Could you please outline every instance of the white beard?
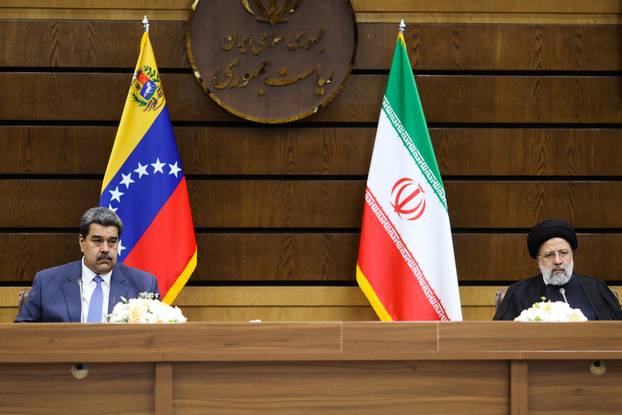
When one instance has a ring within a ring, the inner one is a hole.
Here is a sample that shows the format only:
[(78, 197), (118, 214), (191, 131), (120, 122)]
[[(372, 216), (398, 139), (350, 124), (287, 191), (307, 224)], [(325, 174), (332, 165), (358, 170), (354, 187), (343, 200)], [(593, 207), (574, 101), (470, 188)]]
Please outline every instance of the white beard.
[(544, 280), (545, 284), (557, 286), (564, 285), (571, 279), (573, 271), (573, 261), (571, 260), (567, 266), (558, 268), (563, 268), (563, 272), (557, 272), (553, 273), (554, 266), (547, 267), (539, 263), (539, 267)]

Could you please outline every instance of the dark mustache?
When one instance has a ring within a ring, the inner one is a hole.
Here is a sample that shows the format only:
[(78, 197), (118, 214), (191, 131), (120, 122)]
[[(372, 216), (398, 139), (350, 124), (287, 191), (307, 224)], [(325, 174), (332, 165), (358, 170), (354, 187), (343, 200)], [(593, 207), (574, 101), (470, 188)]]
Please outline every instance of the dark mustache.
[(104, 254), (106, 253), (99, 255), (97, 258), (97, 260), (112, 260), (112, 257), (108, 254)]

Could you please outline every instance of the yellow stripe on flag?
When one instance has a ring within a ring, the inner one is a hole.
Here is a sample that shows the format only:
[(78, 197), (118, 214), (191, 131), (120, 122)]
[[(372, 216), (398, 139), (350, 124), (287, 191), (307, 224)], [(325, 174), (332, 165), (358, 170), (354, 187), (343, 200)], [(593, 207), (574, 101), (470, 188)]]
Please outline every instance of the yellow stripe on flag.
[(194, 253), (190, 260), (183, 271), (175, 281), (173, 285), (169, 289), (162, 301), (168, 304), (172, 304), (180, 292), (184, 287), (191, 275), (195, 269), (197, 264), (197, 249), (195, 249)]
[[(114, 144), (106, 171), (104, 177), (100, 193), (101, 194), (144, 136), (167, 103), (162, 95), (162, 104), (157, 111), (144, 111), (136, 106), (135, 102), (132, 101), (132, 89), (134, 84), (132, 81), (124, 107), (120, 123), (115, 139)], [(146, 31), (142, 37), (139, 57), (134, 72), (135, 74), (145, 66), (149, 66), (157, 72), (157, 67), (153, 50)]]
[(359, 286), (367, 298), (375, 312), (382, 321), (393, 321), (393, 320), (378, 297), (376, 293), (364, 274), (357, 264), (356, 273), (356, 278)]

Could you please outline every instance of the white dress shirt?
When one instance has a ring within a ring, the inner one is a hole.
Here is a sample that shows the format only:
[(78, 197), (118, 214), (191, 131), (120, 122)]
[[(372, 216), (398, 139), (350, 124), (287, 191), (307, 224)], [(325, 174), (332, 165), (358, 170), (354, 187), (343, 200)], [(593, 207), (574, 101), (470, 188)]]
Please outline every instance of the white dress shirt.
[[(85, 265), (83, 256), (82, 260), (81, 291), (81, 322), (86, 323), (88, 315), (89, 306), (91, 297), (97, 285), (94, 279), (98, 274), (96, 274)], [(112, 271), (111, 271), (106, 274), (99, 274), (103, 281), (101, 284), (103, 295), (103, 304), (101, 314), (101, 321), (105, 323), (108, 312), (108, 305), (109, 301), (111, 277)]]

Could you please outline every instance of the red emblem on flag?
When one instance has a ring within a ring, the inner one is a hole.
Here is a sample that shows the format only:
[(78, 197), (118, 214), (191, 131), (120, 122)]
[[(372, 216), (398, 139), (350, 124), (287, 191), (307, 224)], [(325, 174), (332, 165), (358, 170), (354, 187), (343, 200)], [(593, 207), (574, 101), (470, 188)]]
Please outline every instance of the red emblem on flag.
[(426, 206), (426, 201), (424, 195), (424, 191), (421, 185), (410, 178), (400, 178), (393, 186), (391, 191), (392, 199), (392, 206), (394, 210), (398, 215), (401, 218), (413, 221), (421, 217), (425, 210)]

